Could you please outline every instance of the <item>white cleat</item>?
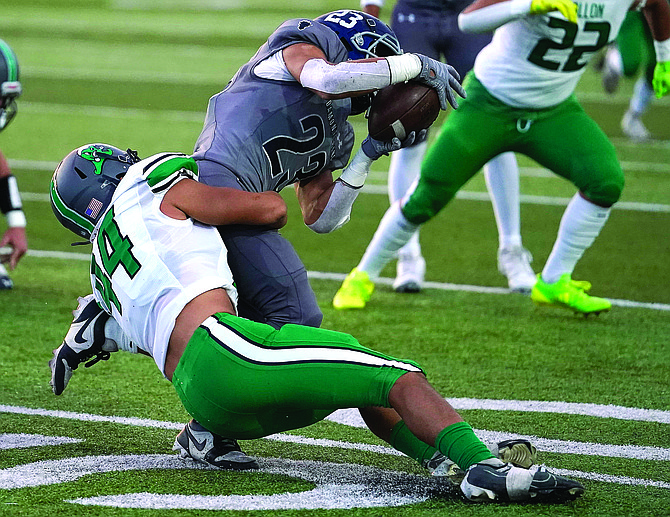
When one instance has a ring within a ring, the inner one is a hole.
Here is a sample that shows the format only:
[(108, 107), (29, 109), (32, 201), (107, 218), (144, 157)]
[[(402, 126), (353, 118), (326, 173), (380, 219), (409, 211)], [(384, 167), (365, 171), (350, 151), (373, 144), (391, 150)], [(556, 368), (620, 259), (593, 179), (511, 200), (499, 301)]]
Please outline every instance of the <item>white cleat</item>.
[(631, 140), (637, 142), (645, 142), (651, 140), (651, 134), (644, 125), (639, 117), (634, 114), (629, 110), (624, 115), (621, 121), (621, 128), (625, 136)]
[(532, 261), (532, 256), (530, 252), (521, 246), (515, 246), (513, 247), (499, 249), (498, 254), (498, 268), (501, 274), (507, 277), (508, 281), (508, 285), (511, 291), (529, 295), (536, 282), (537, 278), (530, 265)]
[(415, 256), (405, 256), (399, 255), (397, 263), (397, 275), (393, 285), (394, 291), (402, 293), (419, 293), (423, 285), (426, 266), (425, 260), (421, 255)]

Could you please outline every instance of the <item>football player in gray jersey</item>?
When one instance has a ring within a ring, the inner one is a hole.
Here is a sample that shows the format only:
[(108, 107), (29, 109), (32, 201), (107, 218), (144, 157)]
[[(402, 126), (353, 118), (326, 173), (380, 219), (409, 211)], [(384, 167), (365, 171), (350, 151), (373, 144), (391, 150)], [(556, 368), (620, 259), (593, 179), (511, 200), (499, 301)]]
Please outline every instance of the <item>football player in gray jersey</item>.
[[(381, 142), (367, 137), (349, 162), (355, 139), (347, 117), (364, 112), (371, 103), (371, 93), (386, 86), (413, 79), (436, 89), (442, 109), (457, 107), (456, 95), (465, 96), (456, 71), (450, 66), (420, 54), (403, 54), (393, 30), (376, 18), (360, 11), (340, 10), (312, 19), (299, 18), (285, 21), (246, 64), (241, 67), (223, 91), (210, 98), (203, 130), (196, 143), (193, 156), (198, 163), (201, 183), (253, 192), (277, 191), (294, 184), (305, 224), (318, 234), (331, 232), (347, 222), (354, 201), (364, 183), (372, 161), (425, 137), (425, 131), (417, 135), (412, 132), (402, 141)], [(279, 328), (287, 323), (319, 327), (323, 316), (307, 278), (306, 270), (290, 243), (275, 230), (246, 226), (226, 226), (218, 229), (228, 250), (228, 262), (234, 276), (239, 295), (238, 315)], [(335, 182), (332, 172), (345, 167)], [(388, 436), (390, 428), (375, 431)]]
[[(282, 189), (294, 183), (305, 223), (317, 233), (329, 233), (347, 222), (352, 204), (364, 182), (371, 162), (382, 155), (412, 143), (417, 135), (410, 134), (404, 141), (380, 142), (367, 138), (336, 182), (331, 172), (347, 165), (353, 146), (354, 133), (346, 117), (365, 111), (369, 104), (371, 92), (388, 85), (413, 79), (435, 87), (440, 95), (443, 109), (456, 104), (454, 92), (464, 96), (456, 72), (449, 66), (419, 54), (403, 54), (393, 31), (378, 19), (358, 11), (340, 10), (315, 19), (291, 19), (282, 24), (250, 60), (240, 68), (224, 90), (210, 99), (203, 131), (196, 142), (194, 156), (198, 163), (203, 183), (257, 192)], [(229, 252), (229, 262), (238, 283), (241, 315), (278, 327), (289, 322), (319, 327), (322, 315), (307, 279), (305, 268), (290, 244), (275, 231), (244, 227), (219, 229)]]

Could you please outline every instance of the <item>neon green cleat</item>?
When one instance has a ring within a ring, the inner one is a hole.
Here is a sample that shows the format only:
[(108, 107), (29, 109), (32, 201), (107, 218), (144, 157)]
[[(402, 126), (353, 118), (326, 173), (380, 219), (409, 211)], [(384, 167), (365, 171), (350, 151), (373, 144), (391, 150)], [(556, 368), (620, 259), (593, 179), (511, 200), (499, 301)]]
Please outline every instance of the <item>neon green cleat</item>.
[(560, 277), (558, 281), (552, 284), (545, 283), (542, 279), (540, 274), (537, 275), (538, 280), (531, 292), (531, 299), (538, 305), (543, 305), (567, 308), (577, 313), (587, 315), (593, 313), (597, 314), (610, 310), (612, 305), (609, 300), (588, 295), (586, 293), (591, 287), (591, 283), (584, 281), (576, 281), (572, 280), (568, 272)]
[(369, 278), (367, 273), (354, 268), (345, 279), (342, 285), (333, 298), (333, 307), (340, 310), (347, 309), (363, 309), (369, 300), (374, 290), (374, 284)]

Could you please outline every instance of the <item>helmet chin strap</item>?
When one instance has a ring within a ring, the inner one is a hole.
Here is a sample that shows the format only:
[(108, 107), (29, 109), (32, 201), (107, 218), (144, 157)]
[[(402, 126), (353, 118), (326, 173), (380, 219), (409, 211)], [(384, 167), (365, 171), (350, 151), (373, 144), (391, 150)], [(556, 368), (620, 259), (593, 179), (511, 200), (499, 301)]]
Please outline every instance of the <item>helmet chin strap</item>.
[(132, 164), (139, 162), (141, 159), (138, 155), (137, 151), (127, 148), (126, 152), (130, 158)]

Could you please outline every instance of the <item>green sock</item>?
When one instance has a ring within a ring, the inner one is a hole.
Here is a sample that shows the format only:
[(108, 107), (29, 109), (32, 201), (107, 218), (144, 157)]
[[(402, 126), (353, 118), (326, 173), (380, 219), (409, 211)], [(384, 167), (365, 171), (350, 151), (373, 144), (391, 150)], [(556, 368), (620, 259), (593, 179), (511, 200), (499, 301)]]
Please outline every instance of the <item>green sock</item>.
[(416, 460), (419, 464), (423, 466), (424, 461), (430, 460), (437, 451), (437, 449), (425, 443), (413, 435), (402, 419), (392, 429), (390, 437), (390, 444), (397, 450)]
[(469, 424), (465, 422), (458, 422), (447, 427), (439, 433), (436, 439), (436, 445), (440, 452), (456, 463), (461, 469), (465, 470), (474, 464), (495, 457), (483, 442), (477, 437)]

